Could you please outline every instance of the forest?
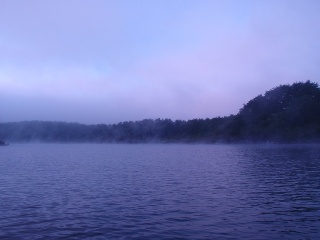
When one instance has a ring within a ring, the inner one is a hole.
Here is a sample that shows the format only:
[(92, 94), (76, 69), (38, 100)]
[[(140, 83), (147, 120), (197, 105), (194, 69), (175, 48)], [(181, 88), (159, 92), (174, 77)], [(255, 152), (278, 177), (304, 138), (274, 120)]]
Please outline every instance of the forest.
[(115, 124), (102, 124), (90, 125), (75, 123), (44, 121), (29, 121), (0, 123), (0, 139), (11, 142), (42, 142), (83, 143), (87, 142), (104, 143), (137, 143), (158, 142), (171, 143), (175, 142), (194, 143), (198, 142), (207, 143), (287, 143), (320, 142), (320, 90), (318, 84), (310, 81), (278, 86), (254, 98), (244, 105), (236, 115), (214, 118), (185, 120), (157, 119), (146, 119), (139, 121), (128, 121)]

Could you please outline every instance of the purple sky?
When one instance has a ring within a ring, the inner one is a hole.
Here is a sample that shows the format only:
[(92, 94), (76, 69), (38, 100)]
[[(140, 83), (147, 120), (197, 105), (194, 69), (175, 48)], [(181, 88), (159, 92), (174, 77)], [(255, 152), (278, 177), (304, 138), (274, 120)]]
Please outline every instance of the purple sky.
[(1, 0), (0, 5), (0, 122), (28, 120), (56, 120), (86, 123), (112, 123), (129, 120), (140, 120), (146, 118), (169, 118), (176, 119), (209, 118), (234, 114), (250, 99), (278, 85), (308, 80), (320, 82), (320, 0), (314, 0), (241, 0), (100, 0), (56, 0), (52, 1), (32, 0)]

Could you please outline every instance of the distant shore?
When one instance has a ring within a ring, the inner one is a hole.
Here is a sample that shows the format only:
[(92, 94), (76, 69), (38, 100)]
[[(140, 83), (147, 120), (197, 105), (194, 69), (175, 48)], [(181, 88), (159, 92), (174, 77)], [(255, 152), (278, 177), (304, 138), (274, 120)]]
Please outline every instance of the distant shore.
[(39, 142), (50, 143), (54, 142), (65, 143), (185, 143), (209, 143), (234, 144), (257, 143), (261, 144), (296, 143), (320, 143), (320, 90), (318, 84), (308, 81), (295, 83), (291, 85), (282, 85), (267, 91), (264, 95), (260, 95), (251, 100), (240, 109), (238, 114), (229, 116), (203, 119), (182, 120), (160, 119), (146, 119), (139, 121), (128, 121), (115, 124), (100, 124), (90, 125), (74, 123), (47, 121), (29, 121), (0, 123), (0, 139), (10, 142)]

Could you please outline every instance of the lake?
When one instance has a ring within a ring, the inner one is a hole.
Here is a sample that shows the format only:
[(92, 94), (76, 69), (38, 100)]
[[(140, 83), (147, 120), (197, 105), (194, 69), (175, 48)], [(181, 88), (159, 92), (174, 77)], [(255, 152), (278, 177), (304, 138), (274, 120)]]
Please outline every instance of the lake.
[(320, 145), (224, 145), (160, 144), (13, 144), (0, 150), (0, 239), (184, 239), (320, 239)]

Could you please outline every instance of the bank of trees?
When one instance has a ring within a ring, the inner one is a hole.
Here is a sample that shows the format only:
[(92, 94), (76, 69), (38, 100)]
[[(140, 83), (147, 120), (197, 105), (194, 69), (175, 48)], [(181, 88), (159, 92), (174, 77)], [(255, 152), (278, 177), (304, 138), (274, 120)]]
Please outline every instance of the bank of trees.
[(248, 139), (251, 141), (273, 141), (278, 142), (307, 141), (318, 141), (320, 136), (320, 90), (318, 84), (308, 81), (304, 83), (301, 82), (290, 85), (282, 85), (271, 90), (262, 95), (256, 97), (243, 106), (233, 120), (230, 127), (233, 129), (232, 136), (234, 140), (243, 140)]
[(264, 94), (258, 96), (251, 100), (241, 108), (238, 114), (225, 117), (220, 117), (209, 119), (195, 119), (186, 121), (180, 120), (173, 121), (169, 119), (147, 119), (140, 121), (129, 121), (116, 124), (106, 125), (108, 124), (86, 125), (77, 123), (34, 121), (30, 121), (0, 124), (0, 139), (4, 139), (8, 141), (25, 142), (35, 141), (46, 142), (125, 142), (129, 143), (142, 142), (207, 142), (211, 143), (220, 142), (320, 142), (320, 90), (318, 84), (308, 81), (295, 83), (291, 85), (282, 85), (268, 91)]

